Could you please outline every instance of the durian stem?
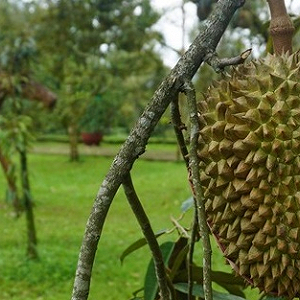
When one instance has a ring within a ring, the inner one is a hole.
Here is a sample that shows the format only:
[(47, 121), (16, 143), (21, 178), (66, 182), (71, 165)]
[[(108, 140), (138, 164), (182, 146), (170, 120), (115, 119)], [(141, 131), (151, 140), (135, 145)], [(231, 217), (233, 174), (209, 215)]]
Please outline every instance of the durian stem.
[(203, 284), (205, 300), (213, 300), (212, 293), (211, 270), (211, 258), (212, 252), (209, 235), (210, 231), (207, 224), (207, 221), (203, 196), (202, 186), (200, 180), (200, 171), (199, 167), (200, 161), (197, 153), (200, 128), (198, 120), (198, 113), (195, 88), (190, 80), (186, 80), (183, 87), (183, 91), (187, 98), (191, 127), (189, 162), (190, 181), (192, 190), (196, 203), (199, 222), (200, 232), (201, 237), (203, 241)]
[(293, 24), (287, 12), (284, 0), (267, 0), (271, 14), (271, 18), (269, 30), (270, 34), (272, 37), (273, 41), (274, 53), (279, 55), (286, 52), (292, 53), (292, 40), (294, 29)]

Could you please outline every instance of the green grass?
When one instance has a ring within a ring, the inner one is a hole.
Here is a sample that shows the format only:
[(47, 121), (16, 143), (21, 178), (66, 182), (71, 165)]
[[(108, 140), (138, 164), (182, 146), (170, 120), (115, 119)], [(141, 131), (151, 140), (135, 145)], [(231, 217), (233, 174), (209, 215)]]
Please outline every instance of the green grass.
[[(85, 226), (94, 198), (105, 175), (111, 163), (111, 158), (88, 156), (83, 157), (80, 163), (70, 163), (67, 156), (59, 155), (47, 155), (29, 154), (30, 181), (35, 203), (35, 212), (37, 231), (39, 243), (38, 248), (41, 259), (37, 262), (27, 261), (25, 257), (26, 235), (24, 216), (17, 220), (12, 217), (10, 207), (1, 202), (0, 221), (2, 232), (0, 245), (1, 249), (0, 268), (0, 299), (54, 299), (58, 300), (70, 298), (74, 274), (79, 250)], [(147, 249), (142, 249), (125, 259), (124, 266), (120, 266), (119, 257), (124, 249), (131, 243), (141, 237), (138, 225), (128, 205), (121, 188), (115, 198), (108, 216), (98, 250), (95, 264), (90, 299), (128, 299), (133, 291), (142, 285), (145, 268), (150, 257)], [(133, 179), (140, 197), (153, 223), (154, 231), (171, 226), (170, 215), (178, 216), (180, 212), (180, 203), (189, 196), (189, 189), (186, 182), (186, 175), (183, 163), (167, 162), (152, 162), (140, 161), (134, 167), (132, 173)], [(1, 171), (0, 176), (0, 196), (5, 195), (5, 182)]]
[[(39, 244), (38, 248), (40, 260), (36, 262), (25, 260), (26, 241), (25, 218), (15, 219), (12, 215), (11, 207), (6, 204), (3, 199), (0, 203), (0, 225), (1, 229), (0, 250), (0, 300), (28, 300), (38, 299), (57, 300), (70, 299), (77, 259), (86, 222), (95, 196), (103, 179), (111, 164), (112, 158), (92, 156), (83, 156), (79, 163), (70, 163), (66, 155), (52, 155), (30, 154), (28, 158), (29, 163), (31, 188), (35, 203), (34, 210)], [(93, 274), (89, 300), (104, 299), (108, 300), (123, 299), (129, 299), (132, 292), (140, 288), (143, 284), (143, 279), (150, 256), (147, 246), (141, 249), (127, 257), (121, 267), (119, 258), (123, 250), (130, 244), (142, 236), (137, 223), (131, 211), (121, 188), (116, 195), (108, 215), (98, 249)], [(170, 216), (179, 217), (181, 202), (190, 196), (185, 167), (183, 163), (147, 161), (140, 160), (133, 166), (132, 175), (136, 189), (153, 226), (154, 231), (172, 227)], [(230, 268), (224, 265), (224, 260), (219, 253), (214, 256), (213, 269), (224, 270)], [(4, 199), (5, 189), (5, 182), (2, 172), (0, 172), (0, 197)], [(188, 227), (192, 218), (191, 214), (187, 214), (183, 222)], [(175, 239), (177, 235), (160, 237), (160, 242), (170, 239)], [(196, 255), (201, 262), (201, 251), (197, 250)]]

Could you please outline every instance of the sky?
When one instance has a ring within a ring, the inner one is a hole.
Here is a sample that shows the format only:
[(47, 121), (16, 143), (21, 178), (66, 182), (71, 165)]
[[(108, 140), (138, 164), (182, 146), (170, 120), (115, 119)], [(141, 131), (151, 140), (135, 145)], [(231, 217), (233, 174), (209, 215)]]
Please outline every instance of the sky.
[[(183, 40), (182, 29), (182, 24), (183, 16), (181, 7), (183, 0), (151, 0), (152, 5), (160, 12), (163, 12), (163, 15), (159, 21), (154, 27), (164, 34), (166, 43), (169, 46), (178, 50), (182, 49), (182, 46), (186, 50), (191, 42), (188, 37), (188, 33), (198, 25), (198, 19), (196, 13), (196, 5), (189, 1), (184, 5), (185, 14), (186, 18), (185, 25), (185, 35)], [(179, 57), (177, 53), (169, 48), (165, 47), (158, 49), (158, 50), (163, 56), (165, 64), (171, 67), (175, 65)], [(300, 5), (299, 0), (285, 0), (288, 12), (300, 13)]]
[[(183, 16), (181, 8), (182, 0), (151, 0), (151, 2), (156, 9), (160, 12), (164, 12), (163, 15), (159, 21), (154, 27), (164, 34), (165, 38), (166, 44), (173, 48), (177, 50), (181, 50), (183, 46), (186, 51), (190, 43), (188, 36), (188, 32), (198, 24), (198, 20), (196, 12), (196, 5), (191, 2), (186, 3), (184, 6), (186, 16), (185, 25), (185, 35), (183, 41), (182, 26)], [(164, 56), (164, 60), (165, 64), (171, 67), (174, 66), (179, 57), (177, 53), (174, 51), (165, 47), (161, 48), (163, 49), (159, 49), (160, 53)]]

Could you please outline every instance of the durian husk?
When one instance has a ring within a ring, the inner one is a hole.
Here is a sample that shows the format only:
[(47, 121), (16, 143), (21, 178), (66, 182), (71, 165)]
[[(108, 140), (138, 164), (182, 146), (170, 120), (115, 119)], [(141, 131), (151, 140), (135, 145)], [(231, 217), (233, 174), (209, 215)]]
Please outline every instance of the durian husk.
[(268, 55), (265, 59), (250, 62), (234, 69), (231, 74), (213, 85), (199, 103), (199, 115), (200, 131), (198, 155), (200, 159), (201, 181), (204, 191), (205, 205), (209, 226), (226, 258), (238, 273), (254, 286), (267, 293), (293, 298), (300, 295), (300, 124), (300, 56), (298, 52), (291, 55)]

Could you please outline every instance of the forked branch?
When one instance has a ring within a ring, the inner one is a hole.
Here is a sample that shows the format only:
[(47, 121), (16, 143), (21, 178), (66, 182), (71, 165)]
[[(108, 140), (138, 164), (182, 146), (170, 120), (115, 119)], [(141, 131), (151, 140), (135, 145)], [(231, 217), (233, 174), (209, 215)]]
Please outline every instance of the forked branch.
[(216, 47), (235, 11), (244, 4), (245, 0), (219, 0), (216, 4), (214, 10), (203, 26), (199, 34), (189, 48), (159, 87), (148, 105), (136, 123), (130, 134), (113, 161), (109, 171), (102, 183), (94, 202), (87, 224), (79, 256), (72, 296), (72, 300), (86, 300), (88, 297), (92, 271), (95, 256), (99, 241), (107, 214), (114, 197), (117, 191), (138, 157), (144, 152), (148, 141), (156, 125), (169, 105), (178, 95), (183, 83), (183, 78), (190, 80), (195, 74), (208, 52), (214, 52)]

